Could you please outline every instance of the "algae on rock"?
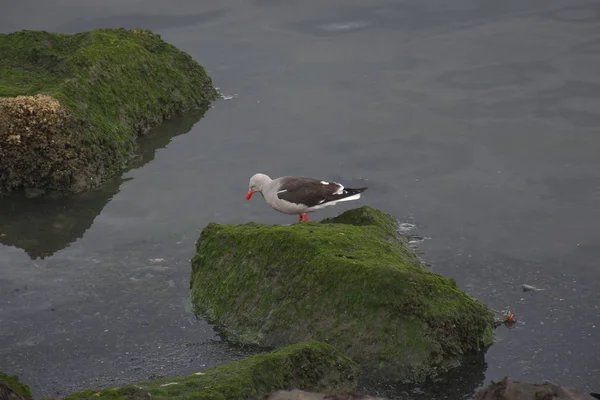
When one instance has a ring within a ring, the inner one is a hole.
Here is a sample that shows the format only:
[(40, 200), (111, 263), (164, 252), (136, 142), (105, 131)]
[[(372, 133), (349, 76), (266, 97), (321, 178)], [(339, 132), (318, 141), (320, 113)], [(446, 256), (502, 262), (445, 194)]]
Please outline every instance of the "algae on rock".
[(68, 400), (99, 399), (122, 400), (134, 397), (141, 399), (156, 399), (233, 400), (256, 399), (273, 391), (296, 389), (315, 391), (343, 390), (352, 390), (356, 387), (358, 368), (356, 363), (328, 344), (312, 341), (284, 347), (269, 353), (264, 353), (224, 364), (188, 376), (155, 380), (122, 387), (102, 390), (88, 390), (71, 394), (63, 399)]
[(20, 381), (17, 376), (10, 375), (1, 371), (0, 372), (0, 399), (13, 399), (17, 400), (28, 399), (32, 399), (32, 394), (30, 388), (25, 384)]
[(198, 253), (192, 258), (191, 297), (196, 316), (207, 318), (234, 341), (275, 347), (306, 340), (320, 340), (331, 344), (357, 361), (366, 373), (396, 380), (418, 382), (458, 365), (463, 355), (475, 352), (493, 342), (493, 311), (458, 288), (452, 280), (426, 270), (420, 263), (416, 254), (397, 231), (397, 222), (393, 217), (367, 206), (347, 211), (334, 219), (286, 226), (270, 226), (253, 223), (241, 225), (222, 225), (211, 223), (202, 231), (196, 245)]
[(122, 167), (135, 150), (137, 137), (168, 118), (193, 108), (205, 108), (217, 97), (217, 93), (204, 69), (186, 53), (163, 41), (160, 36), (147, 30), (103, 29), (71, 35), (37, 31), (21, 31), (9, 34), (0, 34), (0, 185), (0, 192), (32, 188), (55, 191), (78, 192), (94, 188)]

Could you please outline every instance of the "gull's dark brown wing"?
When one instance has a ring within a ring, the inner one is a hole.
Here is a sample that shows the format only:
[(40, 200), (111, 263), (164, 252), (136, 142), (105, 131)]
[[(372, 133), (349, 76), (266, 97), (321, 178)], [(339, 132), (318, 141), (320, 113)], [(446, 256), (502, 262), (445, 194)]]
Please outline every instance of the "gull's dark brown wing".
[(313, 207), (333, 201), (341, 200), (366, 190), (367, 188), (353, 189), (344, 188), (340, 183), (318, 180), (313, 178), (301, 177), (283, 177), (279, 179), (281, 183), (277, 189), (277, 198), (293, 203), (304, 205), (308, 207)]

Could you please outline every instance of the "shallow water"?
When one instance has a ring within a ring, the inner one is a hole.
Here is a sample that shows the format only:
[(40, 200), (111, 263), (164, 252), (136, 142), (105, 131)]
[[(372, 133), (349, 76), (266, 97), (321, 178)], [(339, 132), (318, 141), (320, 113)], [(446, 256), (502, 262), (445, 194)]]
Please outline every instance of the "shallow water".
[[(223, 93), (234, 98), (219, 101), (205, 114), (171, 121), (142, 142), (145, 150), (133, 168), (98, 191), (66, 200), (0, 199), (0, 318), (0, 370), (18, 374), (40, 395), (63, 394), (84, 387), (103, 387), (158, 375), (178, 375), (241, 357), (245, 352), (223, 344), (208, 324), (193, 317), (188, 300), (189, 261), (198, 232), (209, 222), (236, 223), (241, 222), (292, 223), (296, 219), (273, 212), (260, 199), (244, 200), (249, 175), (259, 171), (273, 175), (300, 174), (370, 186), (361, 200), (313, 215), (316, 220), (362, 204), (373, 205), (417, 227), (411, 233), (428, 238), (418, 245), (431, 269), (456, 279), (459, 286), (499, 311), (510, 307), (520, 320), (513, 329), (497, 328), (497, 343), (453, 386), (435, 398), (461, 399), (478, 386), (510, 374), (513, 379), (554, 381), (588, 390), (600, 391), (600, 301), (598, 296), (600, 247), (600, 74), (600, 2), (567, 0), (485, 2), (475, 1), (374, 1), (286, 2), (271, 0), (204, 2), (180, 0), (173, 3), (129, 0), (93, 2), (26, 0), (0, 14), (0, 30), (35, 29), (69, 32), (104, 27), (151, 28), (201, 62)], [(523, 293), (521, 285), (525, 283), (547, 290)]]

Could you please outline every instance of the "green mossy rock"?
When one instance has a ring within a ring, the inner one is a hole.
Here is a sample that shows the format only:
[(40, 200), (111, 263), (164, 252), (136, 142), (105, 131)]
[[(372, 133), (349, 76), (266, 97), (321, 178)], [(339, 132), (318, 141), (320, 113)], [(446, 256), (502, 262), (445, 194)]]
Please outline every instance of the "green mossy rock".
[(22, 399), (32, 399), (32, 394), (30, 388), (19, 380), (17, 376), (10, 375), (0, 371), (0, 398), (15, 399), (19, 398)]
[(63, 399), (68, 400), (81, 400), (88, 399), (101, 400), (154, 399), (234, 400), (255, 399), (274, 391), (281, 390), (299, 389), (312, 391), (351, 390), (356, 387), (358, 368), (356, 363), (327, 344), (313, 341), (287, 346), (272, 352), (257, 355), (211, 368), (190, 376), (161, 379), (118, 388), (102, 390), (88, 390), (71, 394)]
[(283, 226), (270, 226), (253, 223), (241, 225), (220, 225), (211, 223), (203, 230), (197, 243), (197, 254), (192, 258), (191, 297), (196, 316), (208, 319), (233, 341), (275, 347), (312, 339), (330, 343), (360, 363), (365, 373), (401, 381), (419, 382), (460, 364), (462, 355), (472, 353), (493, 342), (493, 311), (458, 288), (452, 280), (426, 270), (404, 238), (397, 233), (397, 222), (393, 217), (369, 207), (360, 207), (319, 223), (312, 222)]
[(137, 137), (166, 119), (190, 109), (205, 108), (217, 97), (217, 93), (204, 69), (186, 53), (163, 41), (160, 36), (147, 30), (104, 29), (74, 34), (61, 34), (42, 31), (21, 31), (9, 34), (0, 34), (0, 185), (0, 191), (7, 191), (34, 188), (55, 191), (79, 192), (96, 187), (121, 168), (135, 151)]

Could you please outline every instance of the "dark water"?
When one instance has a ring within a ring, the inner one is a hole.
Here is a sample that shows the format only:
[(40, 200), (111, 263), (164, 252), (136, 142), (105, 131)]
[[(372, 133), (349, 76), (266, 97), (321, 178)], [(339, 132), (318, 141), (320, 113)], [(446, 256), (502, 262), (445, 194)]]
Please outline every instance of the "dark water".
[[(0, 307), (0, 370), (18, 374), (40, 395), (63, 394), (86, 386), (104, 387), (157, 375), (178, 375), (244, 356), (244, 352), (224, 345), (209, 325), (192, 317), (188, 297), (189, 261), (198, 232), (209, 222), (235, 223), (251, 221), (290, 223), (296, 220), (274, 212), (260, 200), (244, 201), (249, 176), (258, 171), (273, 175), (302, 174), (371, 187), (359, 202), (319, 213), (312, 218), (327, 217), (361, 204), (373, 205), (417, 227), (412, 232), (428, 238), (418, 246), (433, 270), (455, 278), (461, 287), (497, 310), (512, 309), (520, 322), (512, 329), (498, 328), (496, 343), (448, 386), (432, 388), (435, 398), (463, 398), (476, 387), (509, 374), (512, 378), (531, 381), (546, 379), (588, 390), (600, 391), (600, 271), (600, 2), (579, 0), (483, 1), (267, 1), (174, 2), (115, 0), (96, 2), (25, 0), (0, 12), (0, 30), (37, 29), (68, 32), (104, 27), (151, 28), (204, 64), (223, 94), (239, 96), (218, 102), (196, 124), (200, 114), (172, 121), (143, 142), (144, 155), (131, 170), (99, 191), (68, 200), (0, 199)], [(523, 293), (520, 287), (523, 282), (546, 290)]]

